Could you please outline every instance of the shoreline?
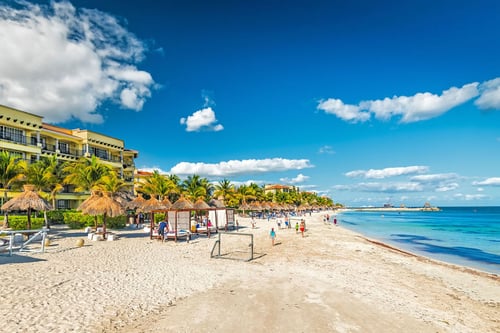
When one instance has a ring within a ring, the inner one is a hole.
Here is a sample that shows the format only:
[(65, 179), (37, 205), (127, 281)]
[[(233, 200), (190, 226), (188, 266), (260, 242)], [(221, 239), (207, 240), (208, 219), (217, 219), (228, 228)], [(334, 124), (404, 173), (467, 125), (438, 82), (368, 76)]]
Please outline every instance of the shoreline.
[(254, 233), (255, 253), (261, 255), (251, 262), (211, 259), (209, 254), (216, 238), (197, 237), (189, 243), (149, 241), (149, 235), (133, 229), (116, 232), (122, 237), (114, 242), (87, 242), (83, 248), (75, 248), (74, 241), (83, 235), (81, 231), (69, 230), (61, 231), (45, 254), (16, 255), (12, 258), (0, 257), (0, 276), (3, 282), (0, 295), (0, 315), (5, 318), (4, 329), (15, 331), (154, 332), (211, 332), (254, 331), (258, 329), (281, 331), (345, 331), (494, 332), (500, 330), (497, 314), (500, 307), (500, 279), (466, 268), (454, 267), (374, 242), (357, 233), (341, 227), (323, 223), (323, 212), (304, 217), (308, 228), (303, 238), (292, 229), (277, 229), (277, 245), (272, 247), (268, 234), (270, 227), (276, 227), (275, 221), (257, 220), (257, 229), (251, 229), (251, 218), (237, 217), (242, 231)]

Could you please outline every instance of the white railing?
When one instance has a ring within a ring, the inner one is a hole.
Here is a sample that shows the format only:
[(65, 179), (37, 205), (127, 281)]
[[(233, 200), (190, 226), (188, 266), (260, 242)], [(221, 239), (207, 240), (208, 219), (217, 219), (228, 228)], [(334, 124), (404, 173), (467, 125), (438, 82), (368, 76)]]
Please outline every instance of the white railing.
[[(43, 228), (44, 229), (30, 230), (0, 230), (0, 236), (7, 235), (9, 236), (9, 241), (7, 246), (0, 244), (0, 252), (7, 250), (10, 256), (12, 256), (14, 250), (17, 250), (21, 252), (32, 252), (45, 253), (45, 240), (47, 236), (49, 229)], [(41, 239), (41, 246), (39, 250), (32, 250), (26, 247), (30, 244), (35, 242)], [(23, 234), (34, 234), (25, 241), (24, 242)], [(19, 234), (23, 239), (20, 241), (15, 237)]]

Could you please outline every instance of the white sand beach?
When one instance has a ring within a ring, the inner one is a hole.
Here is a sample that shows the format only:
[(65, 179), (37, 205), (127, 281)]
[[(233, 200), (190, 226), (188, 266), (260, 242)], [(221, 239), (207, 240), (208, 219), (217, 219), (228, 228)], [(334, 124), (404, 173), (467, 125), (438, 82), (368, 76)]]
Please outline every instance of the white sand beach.
[[(240, 232), (254, 233), (256, 259), (250, 262), (210, 258), (210, 252), (217, 237), (196, 236), (191, 242), (160, 242), (135, 229), (116, 230), (120, 237), (117, 241), (90, 242), (81, 230), (62, 230), (59, 226), (51, 232), (52, 244), (45, 253), (16, 253), (11, 257), (0, 255), (0, 315), (2, 319), (0, 331), (13, 332), (250, 332), (260, 331), (289, 332), (500, 332), (500, 280), (498, 276), (439, 262), (405, 253), (368, 240), (342, 227), (324, 223), (320, 213), (305, 216), (307, 228), (304, 238), (293, 229), (277, 229), (277, 244), (272, 248), (268, 234), (271, 227), (276, 227), (275, 221), (259, 220), (253, 230), (249, 219), (239, 217)], [(79, 238), (85, 238), (85, 246), (79, 248), (74, 245)]]

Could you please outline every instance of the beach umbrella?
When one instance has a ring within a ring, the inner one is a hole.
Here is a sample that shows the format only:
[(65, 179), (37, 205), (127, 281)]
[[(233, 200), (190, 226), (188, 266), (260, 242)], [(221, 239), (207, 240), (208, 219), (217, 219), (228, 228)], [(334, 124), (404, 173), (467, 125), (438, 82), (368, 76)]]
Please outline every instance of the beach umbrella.
[(199, 198), (193, 205), (193, 209), (196, 210), (207, 210), (211, 208), (208, 203), (206, 203), (203, 199)]
[(143, 212), (150, 213), (156, 210), (161, 210), (165, 209), (165, 207), (156, 197), (152, 196), (151, 198), (147, 200), (139, 207)]
[(215, 208), (225, 208), (225, 206), (223, 202), (219, 200), (215, 199), (211, 199), (208, 203), (210, 207)]
[(128, 208), (128, 204), (134, 200), (135, 199), (133, 195), (128, 192), (124, 191), (119, 191), (113, 194), (114, 199), (119, 202), (122, 207), (127, 208)]
[(189, 210), (194, 208), (194, 204), (189, 200), (186, 198), (182, 196), (172, 205), (171, 209), (174, 210)]
[(167, 210), (171, 208), (172, 207), (172, 203), (171, 202), (168, 198), (169, 197), (165, 197), (161, 202), (162, 206), (163, 204), (163, 209), (167, 209)]
[(31, 211), (34, 210), (39, 211), (43, 211), (50, 210), (51, 206), (42, 198), (39, 195), (35, 190), (35, 186), (27, 184), (23, 186), (24, 191), (18, 196), (8, 201), (2, 205), (1, 209), (7, 211), (18, 210), (23, 211), (27, 211), (27, 229), (31, 229)]
[(108, 216), (113, 217), (121, 215), (124, 213), (124, 209), (122, 205), (114, 198), (113, 198), (109, 192), (92, 192), (91, 196), (84, 201), (77, 209), (78, 210), (82, 211), (83, 214), (95, 216), (96, 220), (96, 228), (97, 226), (97, 215), (103, 215), (103, 233), (105, 238), (106, 232), (106, 217)]
[(141, 207), (146, 202), (146, 198), (145, 200), (140, 192), (138, 195), (138, 196), (131, 201), (126, 204), (126, 207), (132, 209), (137, 209)]
[(255, 201), (250, 204), (250, 210), (258, 211), (262, 211), (262, 206), (259, 202)]

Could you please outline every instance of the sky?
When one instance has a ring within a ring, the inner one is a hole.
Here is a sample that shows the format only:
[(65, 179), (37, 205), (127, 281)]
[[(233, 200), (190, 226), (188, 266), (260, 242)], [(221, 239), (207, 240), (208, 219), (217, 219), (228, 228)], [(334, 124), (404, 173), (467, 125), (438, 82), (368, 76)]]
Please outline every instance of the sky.
[(0, 104), (44, 116), (45, 122), (68, 128), (83, 128), (125, 140), (126, 148), (138, 150), (137, 168), (185, 177), (196, 174), (215, 182), (228, 178), (236, 186), (247, 183), (296, 185), (303, 191), (313, 191), (348, 206), (380, 206), (386, 203), (418, 207), (429, 201), (433, 206), (500, 206), (500, 25), (500, 2), (495, 0), (323, 1), (188, 1), (125, 0), (21, 1), (4, 0), (0, 2)]

